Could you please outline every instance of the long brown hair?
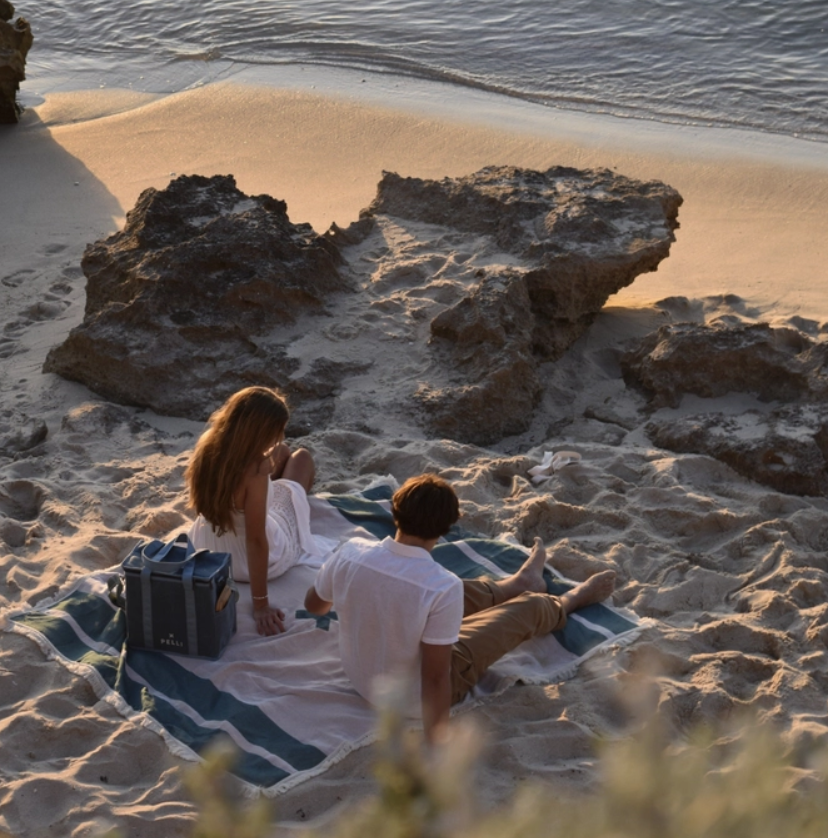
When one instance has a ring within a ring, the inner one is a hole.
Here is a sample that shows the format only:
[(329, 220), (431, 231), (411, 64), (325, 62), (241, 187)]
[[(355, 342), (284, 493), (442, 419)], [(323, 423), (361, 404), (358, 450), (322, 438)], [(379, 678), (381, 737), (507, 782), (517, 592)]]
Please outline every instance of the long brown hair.
[(233, 497), (247, 471), (283, 433), (289, 417), (288, 408), (283, 397), (277, 390), (256, 386), (246, 388), (236, 393), (210, 416), (206, 429), (199, 438), (185, 474), (192, 508), (209, 522), (218, 535), (233, 530)]

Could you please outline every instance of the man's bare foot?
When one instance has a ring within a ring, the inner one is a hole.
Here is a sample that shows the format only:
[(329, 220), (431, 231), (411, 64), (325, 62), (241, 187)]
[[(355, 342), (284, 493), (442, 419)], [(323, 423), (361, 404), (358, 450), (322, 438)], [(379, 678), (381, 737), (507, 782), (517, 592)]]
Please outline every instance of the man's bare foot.
[(535, 538), (533, 546), (529, 556), (525, 562), (517, 572), (511, 576), (498, 582), (505, 595), (507, 600), (517, 596), (527, 591), (543, 593), (547, 593), (547, 587), (543, 575), (543, 570), (548, 557), (541, 538)]
[(612, 594), (615, 586), (616, 572), (611, 570), (607, 570), (595, 574), (559, 598), (566, 615), (585, 606), (605, 600)]

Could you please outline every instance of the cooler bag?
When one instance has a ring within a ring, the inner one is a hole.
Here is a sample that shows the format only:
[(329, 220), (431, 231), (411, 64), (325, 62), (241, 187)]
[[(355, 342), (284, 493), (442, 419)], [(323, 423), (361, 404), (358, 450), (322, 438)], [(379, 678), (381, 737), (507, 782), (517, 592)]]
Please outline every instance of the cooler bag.
[(166, 544), (157, 540), (137, 544), (122, 564), (125, 587), (125, 607), (127, 622), (127, 643), (130, 647), (163, 651), (214, 659), (219, 657), (236, 630), (236, 601), (238, 597), (231, 575), (229, 553), (212, 552), (206, 549), (196, 550), (184, 532)]

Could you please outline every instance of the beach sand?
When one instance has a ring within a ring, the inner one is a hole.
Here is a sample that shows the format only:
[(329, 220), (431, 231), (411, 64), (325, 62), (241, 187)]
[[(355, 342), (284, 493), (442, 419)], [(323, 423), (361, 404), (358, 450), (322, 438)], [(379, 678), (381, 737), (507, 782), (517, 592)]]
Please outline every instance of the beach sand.
[[(592, 789), (596, 782), (595, 737), (628, 735), (641, 708), (626, 699), (641, 692), (677, 733), (748, 709), (775, 722), (792, 748), (823, 740), (828, 732), (828, 606), (828, 501), (781, 495), (704, 456), (674, 454), (652, 447), (641, 430), (583, 418), (589, 407), (613, 399), (623, 412), (624, 385), (603, 360), (625, 340), (651, 331), (672, 317), (662, 298), (685, 296), (695, 319), (792, 324), (823, 340), (828, 330), (828, 167), (807, 144), (764, 143), (732, 131), (727, 142), (705, 142), (705, 132), (589, 118), (479, 97), (466, 111), (379, 94), (223, 81), (163, 98), (109, 90), (53, 94), (0, 133), (4, 180), (0, 196), (0, 277), (3, 305), (0, 338), (0, 422), (4, 434), (42, 419), (49, 435), (34, 456), (0, 457), (0, 605), (16, 607), (37, 603), (80, 575), (116, 564), (139, 538), (165, 535), (188, 521), (182, 474), (200, 424), (130, 409), (145, 425), (116, 422), (108, 434), (95, 433), (94, 414), (102, 400), (83, 387), (40, 372), (46, 353), (82, 320), (86, 290), (79, 260), (86, 244), (116, 231), (142, 191), (182, 174), (233, 174), (242, 191), (284, 199), (293, 222), (307, 221), (322, 233), (333, 221), (344, 227), (371, 201), (382, 170), (423, 177), (456, 176), (490, 165), (608, 167), (635, 178), (663, 180), (684, 195), (677, 240), (662, 267), (613, 297), (585, 336), (548, 370), (548, 411), (525, 433), (489, 450), (424, 438), (415, 425), (370, 435), (342, 427), (301, 438), (317, 457), (321, 491), (363, 486), (378, 475), (405, 476), (435, 467), (458, 486), (468, 527), (493, 535), (510, 531), (526, 544), (541, 534), (561, 571), (575, 580), (608, 566), (620, 574), (615, 602), (658, 622), (635, 644), (590, 661), (573, 680), (545, 687), (515, 687), (471, 713), (489, 739), (478, 783), (487, 806), (503, 800), (529, 778), (550, 781), (552, 794)], [(91, 835), (115, 825), (131, 836), (185, 835), (195, 814), (179, 775), (183, 765), (156, 734), (127, 722), (95, 696), (88, 683), (50, 660), (26, 637), (4, 632), (0, 636), (0, 828), (18, 836)], [(363, 749), (276, 800), (277, 819), (293, 823), (329, 817), (371, 790), (370, 749)], [(580, 452), (583, 460), (536, 487), (526, 474), (546, 451), (565, 447)], [(712, 402), (688, 398), (677, 412), (742, 410), (752, 399), (735, 394)], [(355, 341), (383, 340), (365, 328)], [(312, 334), (296, 350), (313, 354)], [(635, 689), (646, 673), (650, 689)]]

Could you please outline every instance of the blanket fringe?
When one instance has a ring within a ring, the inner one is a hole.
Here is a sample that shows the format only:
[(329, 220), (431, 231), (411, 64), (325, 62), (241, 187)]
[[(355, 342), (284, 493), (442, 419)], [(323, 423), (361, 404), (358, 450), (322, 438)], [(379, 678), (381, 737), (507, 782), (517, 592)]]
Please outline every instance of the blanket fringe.
[(373, 730), (353, 742), (344, 744), (313, 768), (291, 776), (270, 787), (253, 787), (262, 795), (271, 799), (276, 798), (308, 780), (321, 774), (353, 752), (374, 743), (378, 738), (377, 730)]
[(9, 633), (16, 633), (29, 638), (40, 648), (47, 660), (55, 661), (72, 673), (85, 679), (90, 685), (97, 698), (110, 706), (126, 719), (161, 736), (173, 754), (189, 761), (201, 761), (200, 757), (191, 749), (176, 739), (159, 723), (143, 712), (134, 710), (118, 693), (114, 692), (94, 668), (89, 665), (70, 660), (59, 653), (44, 636), (35, 630), (7, 619), (2, 628)]

